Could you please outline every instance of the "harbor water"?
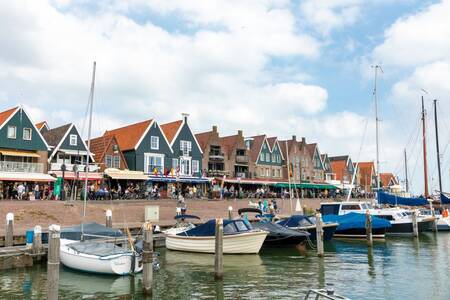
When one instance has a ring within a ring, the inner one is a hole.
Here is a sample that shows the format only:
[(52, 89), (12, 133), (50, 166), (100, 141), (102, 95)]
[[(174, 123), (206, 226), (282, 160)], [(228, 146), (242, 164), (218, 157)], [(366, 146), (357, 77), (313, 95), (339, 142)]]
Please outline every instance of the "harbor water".
[[(310, 288), (321, 288), (330, 283), (334, 285), (335, 291), (352, 299), (450, 299), (450, 278), (449, 263), (450, 233), (427, 234), (420, 235), (419, 240), (411, 238), (389, 238), (385, 241), (375, 242), (373, 249), (368, 249), (364, 241), (333, 241), (325, 244), (325, 258), (318, 258), (313, 250), (308, 250), (306, 254), (295, 247), (271, 248), (263, 248), (259, 255), (225, 255), (224, 260), (224, 281), (215, 281), (213, 276), (214, 266), (214, 255), (183, 253), (160, 249), (161, 269), (154, 274), (154, 299), (302, 299)], [(61, 267), (60, 274), (60, 299), (145, 299), (142, 293), (141, 274), (134, 277), (122, 277), (102, 276), (77, 272)], [(46, 263), (29, 268), (4, 271), (0, 272), (0, 299), (45, 299), (46, 281)]]

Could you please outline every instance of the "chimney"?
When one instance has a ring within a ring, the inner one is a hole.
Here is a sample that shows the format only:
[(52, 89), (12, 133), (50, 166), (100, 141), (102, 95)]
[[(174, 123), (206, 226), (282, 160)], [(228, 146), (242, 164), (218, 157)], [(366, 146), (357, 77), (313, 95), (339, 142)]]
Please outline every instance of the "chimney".
[(292, 135), (292, 139), (295, 143), (296, 139), (296, 135)]
[(242, 130), (238, 130), (238, 131), (237, 135), (238, 133), (238, 137), (242, 137), (243, 135), (243, 131)]
[(302, 137), (302, 144), (306, 144), (306, 140), (305, 137)]
[(187, 123), (188, 118), (189, 114), (187, 113), (182, 113), (182, 118), (183, 122)]
[(215, 133), (217, 133), (218, 128), (216, 127), (218, 126), (214, 125), (212, 127), (212, 131)]

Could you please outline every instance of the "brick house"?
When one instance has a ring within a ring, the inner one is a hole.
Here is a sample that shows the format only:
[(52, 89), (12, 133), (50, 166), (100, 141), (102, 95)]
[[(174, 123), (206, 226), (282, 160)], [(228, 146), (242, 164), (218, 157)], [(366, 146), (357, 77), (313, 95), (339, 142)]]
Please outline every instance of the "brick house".
[(224, 152), (226, 155), (225, 166), (225, 170), (229, 171), (230, 176), (237, 178), (251, 178), (251, 175), (249, 171), (249, 150), (247, 150), (242, 130), (238, 130), (237, 135), (226, 136), (220, 138), (220, 143)]
[(203, 152), (202, 165), (208, 177), (224, 176), (225, 175), (230, 176), (230, 171), (225, 168), (225, 161), (226, 157), (222, 147), (217, 128), (217, 126), (213, 126), (211, 131), (200, 133), (195, 135), (196, 138)]
[(90, 147), (91, 151), (93, 154), (99, 167), (101, 172), (108, 168), (113, 168), (121, 170), (129, 169), (128, 168), (127, 164), (116, 138), (115, 135), (103, 135), (105, 136), (98, 137), (91, 140)]
[[(359, 162), (357, 165), (356, 184), (362, 189), (367, 192), (371, 192), (372, 188), (376, 187), (376, 175), (374, 162)], [(355, 169), (356, 167), (356, 162), (355, 164)]]
[(354, 171), (354, 166), (350, 156), (346, 155), (343, 156), (329, 157), (330, 163), (331, 161), (331, 166), (332, 170), (335, 175), (335, 180), (339, 181), (342, 184), (350, 184), (351, 182)]

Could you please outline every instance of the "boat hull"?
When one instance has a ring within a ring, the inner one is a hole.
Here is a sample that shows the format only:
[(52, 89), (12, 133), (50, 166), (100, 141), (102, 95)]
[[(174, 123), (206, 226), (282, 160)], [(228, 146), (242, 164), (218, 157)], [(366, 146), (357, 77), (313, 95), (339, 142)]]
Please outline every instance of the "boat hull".
[[(398, 223), (391, 222), (391, 227), (387, 229), (386, 234), (389, 235), (413, 235), (413, 227), (412, 222), (408, 222)], [(429, 231), (431, 228), (433, 221), (434, 220), (424, 220), (418, 222), (418, 229), (419, 233), (422, 232)]]
[[(260, 250), (263, 243), (267, 236), (268, 232), (264, 231), (256, 231), (254, 232), (247, 232), (238, 234), (226, 235), (223, 236), (223, 254), (257, 254)], [(189, 236), (167, 235), (166, 238), (166, 245), (167, 249), (187, 252), (210, 253), (215, 253), (215, 236)]]
[(60, 249), (60, 260), (63, 265), (72, 269), (92, 273), (119, 275), (127, 275), (131, 273), (133, 261), (134, 258), (134, 273), (142, 272), (142, 263), (141, 258), (130, 254), (112, 255), (108, 257), (100, 257), (100, 256), (82, 253), (76, 251), (69, 246), (71, 242), (65, 242), (62, 238)]
[(300, 236), (287, 236), (283, 237), (277, 236), (272, 236), (269, 234), (266, 238), (264, 242), (264, 246), (268, 246), (289, 245), (295, 245), (303, 243), (306, 241), (308, 236), (304, 236), (298, 237)]

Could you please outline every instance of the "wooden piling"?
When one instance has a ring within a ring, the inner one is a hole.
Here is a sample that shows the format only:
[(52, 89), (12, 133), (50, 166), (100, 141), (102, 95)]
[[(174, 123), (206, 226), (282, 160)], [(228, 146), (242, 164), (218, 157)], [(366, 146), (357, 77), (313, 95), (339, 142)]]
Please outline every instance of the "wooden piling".
[(152, 295), (153, 275), (153, 235), (152, 224), (147, 221), (144, 225), (144, 230), (143, 253), (143, 290), (144, 294), (148, 295)]
[(318, 257), (323, 257), (324, 253), (323, 239), (322, 218), (320, 213), (317, 213), (316, 216), (316, 235), (317, 253)]
[(13, 230), (14, 224), (14, 214), (12, 213), (8, 213), (6, 216), (6, 224), (5, 241), (5, 245), (3, 246), (8, 247), (13, 246), (13, 236), (14, 228)]
[(370, 214), (369, 210), (367, 210), (366, 213), (366, 220), (365, 224), (366, 232), (367, 245), (368, 247), (372, 247), (373, 245), (372, 224), (372, 217)]
[(413, 210), (412, 217), (413, 236), (416, 237), (420, 236), (419, 235), (418, 228), (417, 213), (417, 210)]
[(233, 208), (234, 207), (230, 206), (228, 208), (228, 219), (231, 220), (232, 220), (232, 214)]
[(60, 254), (60, 225), (49, 225), (49, 242), (48, 251), (47, 274), (47, 300), (58, 300), (59, 280)]
[(108, 209), (107, 211), (106, 209), (106, 227), (112, 228), (112, 211)]
[(36, 260), (40, 261), (41, 259), (41, 255), (39, 254), (43, 254), (42, 239), (42, 231), (41, 226), (37, 225), (34, 228), (33, 236), (32, 253), (36, 255), (37, 255)]
[(435, 210), (433, 206), (431, 209), (432, 216), (434, 219), (432, 225), (432, 230), (435, 234), (438, 230), (437, 225), (437, 219), (435, 215)]
[(217, 220), (216, 218), (215, 237), (215, 269), (214, 278), (217, 280), (221, 280), (223, 277), (223, 220), (222, 218), (218, 218)]

